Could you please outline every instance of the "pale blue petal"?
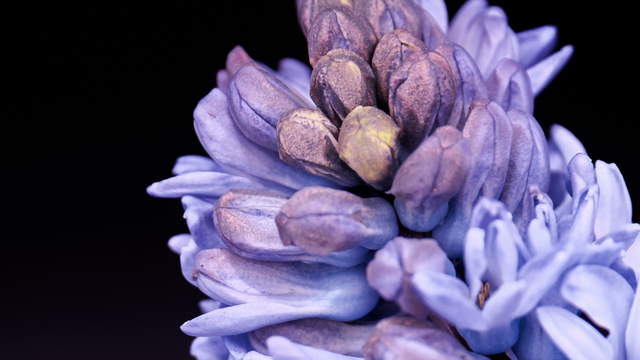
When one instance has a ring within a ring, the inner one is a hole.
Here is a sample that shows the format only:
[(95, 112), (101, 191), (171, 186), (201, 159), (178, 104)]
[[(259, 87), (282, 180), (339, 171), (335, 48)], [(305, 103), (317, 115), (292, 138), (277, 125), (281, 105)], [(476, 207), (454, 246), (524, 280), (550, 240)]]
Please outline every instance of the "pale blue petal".
[(525, 293), (520, 299), (518, 310), (514, 316), (523, 316), (533, 309), (538, 303), (555, 285), (562, 274), (571, 263), (571, 258), (567, 252), (560, 250), (537, 256), (528, 261), (520, 270), (518, 276), (519, 280), (524, 281), (527, 285)]
[(272, 336), (267, 341), (269, 351), (274, 360), (307, 360), (311, 359), (324, 360), (363, 360), (363, 358), (344, 355), (295, 343), (284, 337), (278, 336)]
[(212, 160), (208, 157), (197, 155), (185, 155), (187, 156), (182, 156), (177, 159), (172, 171), (173, 175), (179, 175), (191, 172), (200, 171), (212, 171), (221, 172), (221, 170), (217, 164)]
[(490, 224), (486, 231), (485, 242), (485, 252), (488, 265), (487, 270), (486, 279), (494, 289), (504, 284), (515, 280), (517, 275), (519, 257), (516, 242), (521, 242), (520, 236), (512, 222), (508, 222), (503, 220), (496, 220)]
[(576, 154), (581, 153), (585, 154), (587, 153), (582, 143), (569, 130), (562, 126), (557, 124), (551, 125), (550, 134), (550, 140), (560, 153), (564, 159), (565, 167)]
[(626, 343), (626, 355), (628, 360), (636, 359), (640, 359), (640, 341), (638, 341), (640, 330), (640, 289), (636, 289), (632, 306), (628, 316), (628, 323), (625, 335)]
[(193, 239), (200, 249), (221, 248), (226, 247), (222, 241), (214, 225), (213, 218), (213, 204), (202, 200), (192, 196), (186, 196), (182, 198), (182, 203), (185, 210), (184, 216)]
[(187, 246), (191, 240), (192, 238), (190, 234), (179, 234), (171, 237), (168, 241), (168, 246), (171, 250), (173, 252), (179, 255), (181, 252), (183, 247)]
[(631, 222), (632, 214), (632, 208), (631, 199), (623, 177), (618, 168), (615, 164), (608, 164), (599, 160), (595, 164), (595, 170), (597, 182), (600, 188), (600, 194), (598, 204), (598, 211), (595, 223), (594, 230), (596, 238), (606, 235), (617, 230), (621, 227)]
[(566, 356), (558, 349), (550, 338), (543, 329), (539, 322), (538, 318), (534, 312), (525, 317), (522, 321), (520, 336), (516, 344), (514, 345), (513, 350), (518, 360), (537, 360), (541, 359), (548, 360), (567, 360)]
[(196, 285), (196, 282), (194, 277), (195, 271), (195, 258), (200, 249), (196, 244), (192, 237), (186, 246), (182, 246), (180, 254), (180, 261), (181, 271), (184, 278), (191, 284)]
[(504, 327), (523, 314), (519, 312), (521, 304), (521, 299), (525, 294), (529, 285), (524, 281), (517, 281), (508, 283), (502, 285), (488, 298), (482, 311), (485, 319), (491, 327)]
[(535, 118), (530, 114), (526, 114), (530, 122), (530, 127), (533, 138), (534, 149), (528, 176), (528, 187), (536, 186), (543, 192), (547, 192), (549, 188), (550, 176), (549, 151), (544, 132)]
[(635, 272), (633, 268), (626, 264), (621, 257), (618, 257), (609, 267), (623, 277), (630, 285), (634, 289), (638, 289), (638, 277)]
[(297, 92), (297, 95), (303, 96), (306, 101), (311, 105), (314, 103), (310, 97), (310, 88), (311, 68), (307, 65), (293, 58), (285, 58), (280, 60), (277, 73), (284, 82), (288, 86), (293, 90)]
[(597, 207), (598, 191), (597, 185), (593, 185), (585, 190), (577, 200), (577, 208), (575, 212), (574, 218), (571, 224), (560, 236), (565, 244), (570, 249), (578, 249), (594, 241), (593, 228), (595, 220)]
[(224, 173), (205, 171), (197, 171), (183, 174), (154, 183), (147, 188), (147, 192), (152, 196), (164, 198), (177, 198), (188, 195), (210, 198), (220, 197), (225, 193), (232, 189), (261, 189), (266, 187), (264, 185), (250, 180), (244, 177), (231, 175)]
[(465, 241), (465, 250), (463, 259), (465, 268), (465, 278), (470, 290), (469, 294), (473, 298), (477, 297), (483, 284), (483, 279), (488, 265), (485, 253), (485, 231), (479, 228), (471, 228), (467, 233)]
[(523, 67), (527, 68), (537, 63), (549, 54), (556, 44), (557, 32), (557, 28), (554, 26), (544, 26), (517, 33), (520, 51), (520, 62)]
[(241, 359), (244, 360), (271, 360), (274, 359), (270, 356), (264, 355), (256, 351), (250, 351)]
[(611, 346), (599, 332), (589, 324), (572, 313), (559, 307), (551, 306), (545, 306), (537, 309), (536, 313), (543, 328), (552, 340), (565, 355), (572, 360), (613, 359), (613, 350)]
[(607, 234), (604, 236), (597, 239), (595, 243), (598, 244), (602, 242), (607, 239), (611, 239), (617, 243), (623, 244), (624, 248), (628, 249), (638, 237), (640, 233), (640, 224), (634, 223), (627, 223), (620, 226), (612, 232)]
[(509, 58), (500, 60), (487, 80), (487, 86), (490, 98), (500, 104), (506, 110), (517, 110), (532, 114), (534, 106), (534, 98), (529, 78), (524, 69), (514, 60)]
[(553, 249), (553, 242), (551, 234), (546, 226), (542, 220), (536, 218), (531, 221), (527, 230), (527, 245), (533, 256), (545, 254)]
[(221, 303), (214, 300), (208, 299), (203, 300), (199, 301), (198, 306), (201, 311), (201, 312), (206, 313), (214, 310), (219, 308), (223, 306)]
[(414, 0), (414, 2), (428, 12), (443, 32), (446, 33), (448, 29), (448, 16), (447, 7), (444, 0)]
[(474, 299), (470, 299), (469, 294), (469, 290), (465, 283), (454, 277), (441, 273), (429, 271), (420, 271), (413, 276), (412, 283), (419, 296), (425, 304), (458, 328), (462, 328), (476, 330), (486, 330), (487, 325), (481, 311), (475, 304)]
[(197, 360), (227, 360), (228, 353), (221, 338), (219, 337), (196, 337), (193, 341), (190, 348), (190, 354)]
[(299, 189), (303, 187), (315, 185), (335, 187), (335, 185), (323, 179), (292, 168), (280, 160), (277, 153), (265, 149), (255, 144), (244, 137), (237, 128), (227, 109), (227, 98), (219, 89), (214, 89), (204, 98), (200, 101), (194, 112), (194, 123), (197, 135), (208, 154), (223, 168), (228, 172), (238, 175), (247, 176), (253, 179), (258, 178), (293, 189)]
[[(626, 280), (614, 271), (604, 266), (592, 265), (581, 265), (570, 271), (565, 277), (561, 289), (561, 293), (564, 299), (587, 314), (592, 321), (610, 331), (607, 339), (610, 343), (614, 353), (614, 358), (620, 358), (624, 356), (624, 334), (627, 324), (627, 318), (633, 299), (633, 290)], [(603, 296), (610, 293), (615, 296)]]
[(487, 8), (487, 0), (467, 0), (463, 6), (458, 11), (453, 18), (447, 35), (450, 40), (461, 45), (463, 42), (465, 37), (468, 36), (470, 23)]
[(502, 107), (498, 103), (491, 101), (487, 107), (487, 109), (493, 118), (494, 144), (493, 156), (491, 168), (482, 187), (481, 195), (490, 198), (498, 198), (503, 189), (508, 170), (512, 136), (512, 128), (511, 121)]
[(493, 327), (484, 331), (477, 331), (466, 329), (458, 329), (459, 334), (464, 338), (471, 349), (475, 352), (482, 354), (489, 355), (503, 353), (510, 349), (514, 345), (518, 338), (519, 332), (519, 321), (512, 321), (511, 323), (503, 326)]
[(246, 355), (253, 349), (251, 345), (247, 334), (240, 334), (238, 335), (232, 335), (222, 336), (224, 344), (227, 349), (229, 353), (229, 360), (244, 360)]
[(523, 111), (511, 110), (508, 113), (512, 126), (513, 136), (511, 145), (508, 170), (503, 190), (500, 198), (509, 212), (514, 212), (524, 196), (528, 179), (528, 174), (534, 151), (533, 136), (531, 131), (529, 118)]
[(631, 246), (626, 252), (623, 258), (623, 261), (632, 268), (633, 268), (637, 275), (640, 276), (640, 241), (637, 237), (634, 242)]
[(231, 306), (215, 310), (211, 312), (204, 314), (184, 323), (180, 328), (184, 333), (191, 336), (212, 336), (233, 335), (242, 334), (262, 327), (298, 319), (317, 316), (314, 308), (299, 307), (269, 302), (258, 302)]
[(573, 46), (567, 45), (557, 52), (536, 64), (528, 69), (527, 72), (531, 80), (534, 95), (539, 94), (552, 80), (565, 65), (573, 54)]

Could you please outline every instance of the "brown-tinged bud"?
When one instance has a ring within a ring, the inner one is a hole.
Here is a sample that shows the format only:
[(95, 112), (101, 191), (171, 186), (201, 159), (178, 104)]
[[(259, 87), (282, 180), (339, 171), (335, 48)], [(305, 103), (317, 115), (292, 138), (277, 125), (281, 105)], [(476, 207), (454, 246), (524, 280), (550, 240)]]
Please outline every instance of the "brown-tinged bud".
[(391, 185), (395, 173), (399, 164), (399, 140), (400, 130), (396, 123), (384, 112), (374, 107), (366, 107), (358, 106), (345, 118), (340, 130), (338, 151), (342, 160), (366, 182), (378, 190), (387, 190)]
[(375, 76), (368, 63), (355, 53), (351, 51), (342, 49), (337, 49), (331, 51), (321, 58), (314, 69), (311, 76), (311, 98), (321, 111), (337, 125), (357, 106), (376, 106), (375, 83)]
[(353, 0), (296, 0), (297, 12), (299, 23), (305, 36), (307, 36), (314, 20), (317, 15), (324, 10), (334, 8), (338, 8), (345, 7), (351, 9), (354, 7)]
[(372, 27), (377, 38), (380, 39), (386, 34), (398, 29), (404, 29), (416, 37), (420, 37), (422, 32), (422, 14), (419, 7), (411, 0), (359, 0), (356, 5), (357, 13), (364, 17)]
[(276, 130), (277, 123), (283, 115), (295, 109), (312, 106), (298, 94), (281, 81), (273, 71), (255, 62), (251, 61), (236, 71), (229, 83), (229, 101), (230, 109), (236, 124), (245, 136), (255, 143), (273, 151), (277, 151)]
[(342, 8), (329, 8), (321, 12), (314, 18), (307, 37), (310, 64), (314, 67), (322, 57), (330, 51), (336, 49), (344, 49), (351, 50), (367, 62), (370, 60), (377, 40), (369, 24), (349, 9), (344, 7)]
[(470, 165), (469, 158), (469, 147), (461, 132), (450, 126), (444, 126), (436, 130), (434, 134), (423, 141), (420, 145), (406, 160), (397, 172), (390, 193), (395, 195), (394, 204), (400, 220), (404, 226), (412, 230), (423, 232), (431, 230), (442, 221), (447, 212), (449, 201), (459, 192), (463, 185)]
[(282, 207), (276, 218), (276, 222), (282, 242), (286, 245), (296, 245), (312, 254), (327, 254), (360, 246), (370, 249), (379, 249), (398, 234), (398, 227), (393, 207), (385, 200), (381, 198), (361, 198), (348, 192), (322, 187), (306, 187), (293, 195)]
[(253, 60), (248, 54), (242, 47), (238, 45), (231, 50), (227, 56), (226, 63), (226, 69), (231, 77), (243, 66), (253, 62)]
[(278, 122), (277, 129), (278, 151), (281, 159), (294, 167), (300, 168), (312, 174), (326, 178), (344, 186), (354, 186), (360, 183), (359, 177), (338, 157), (338, 128), (320, 111), (316, 109), (297, 109), (288, 113)]
[(399, 68), (404, 61), (413, 54), (426, 52), (427, 48), (425, 44), (419, 39), (404, 29), (397, 29), (392, 32), (388, 33), (382, 37), (375, 49), (372, 60), (372, 67), (376, 77), (378, 88), (380, 98), (386, 103), (389, 96), (389, 81), (392, 73)]
[(449, 332), (431, 322), (406, 316), (394, 316), (380, 321), (364, 348), (364, 359), (369, 360), (393, 360), (397, 359), (410, 360), (427, 360), (431, 359), (448, 360), (475, 360), (483, 358), (470, 352)]
[(373, 324), (352, 324), (331, 320), (315, 318), (311, 318), (282, 323), (261, 328), (250, 333), (248, 338), (255, 350), (268, 354), (266, 340), (272, 336), (282, 336), (296, 343), (340, 354), (352, 356), (362, 356), (362, 349), (375, 327)]

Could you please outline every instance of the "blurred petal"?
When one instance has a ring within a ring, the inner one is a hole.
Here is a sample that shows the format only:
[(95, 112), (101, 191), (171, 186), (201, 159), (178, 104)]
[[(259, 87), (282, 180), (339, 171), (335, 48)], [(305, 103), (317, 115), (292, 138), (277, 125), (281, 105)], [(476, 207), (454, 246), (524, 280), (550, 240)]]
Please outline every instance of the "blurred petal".
[[(594, 265), (581, 265), (570, 271), (565, 277), (560, 291), (564, 299), (587, 314), (591, 320), (600, 326), (606, 328), (609, 332), (607, 339), (610, 343), (614, 353), (614, 358), (622, 358), (624, 353), (624, 332), (626, 328), (628, 315), (633, 299), (633, 290), (625, 279), (607, 267)], [(605, 294), (615, 294), (615, 296), (602, 296)]]
[(210, 203), (191, 196), (183, 196), (182, 203), (185, 209), (184, 217), (193, 239), (200, 249), (215, 248), (225, 247), (216, 229), (212, 218), (214, 205)]
[(488, 265), (486, 276), (487, 281), (494, 287), (499, 287), (505, 283), (515, 281), (518, 268), (518, 251), (515, 239), (520, 237), (513, 223), (501, 220), (498, 220), (491, 223), (487, 229), (485, 240), (485, 252)]
[(625, 335), (626, 343), (626, 355), (628, 360), (640, 358), (640, 342), (637, 340), (640, 333), (640, 290), (636, 289), (632, 306), (628, 316), (628, 323)]
[(637, 237), (634, 242), (625, 254), (623, 259), (626, 264), (633, 268), (637, 275), (640, 276), (640, 241)]
[(239, 175), (246, 175), (253, 179), (258, 178), (273, 182), (273, 185), (295, 189), (316, 184), (320, 185), (331, 186), (328, 181), (294, 169), (278, 159), (277, 153), (269, 151), (254, 144), (244, 137), (236, 127), (227, 110), (227, 102), (226, 97), (220, 90), (214, 89), (198, 104), (194, 113), (196, 132), (204, 148), (215, 161), (228, 172)]
[(553, 341), (564, 354), (572, 360), (613, 359), (613, 350), (611, 346), (601, 334), (597, 330), (581, 319), (567, 310), (553, 306), (544, 306), (537, 309), (536, 313), (541, 324), (544, 329)]
[(381, 198), (362, 198), (345, 191), (319, 187), (307, 187), (294, 194), (282, 207), (276, 218), (276, 222), (283, 244), (290, 245), (294, 244), (313, 254), (328, 254), (335, 251), (345, 250), (358, 246), (362, 246), (369, 249), (379, 249), (398, 234), (398, 227), (393, 207), (385, 200)]
[(483, 229), (477, 228), (471, 228), (467, 233), (465, 241), (465, 251), (463, 256), (465, 268), (465, 279), (470, 289), (470, 297), (477, 297), (483, 285), (484, 276), (488, 266), (487, 258), (485, 254), (485, 233)]
[(565, 360), (566, 358), (562, 352), (558, 349), (542, 327), (535, 313), (529, 313), (522, 321), (522, 325), (520, 335), (518, 342), (514, 345), (513, 350), (518, 360), (536, 360), (540, 359), (551, 360)]
[(190, 354), (198, 360), (227, 360), (229, 354), (228, 353), (220, 337), (196, 337), (193, 341), (190, 348)]
[(577, 153), (587, 153), (583, 145), (569, 130), (562, 126), (557, 124), (551, 125), (550, 134), (550, 140), (561, 153), (566, 165)]
[(307, 360), (311, 359), (334, 360), (363, 360), (362, 358), (338, 354), (323, 350), (295, 343), (284, 337), (278, 336), (273, 336), (267, 340), (269, 351), (274, 360)]
[(458, 329), (458, 331), (472, 350), (479, 353), (488, 355), (502, 353), (506, 352), (517, 341), (519, 333), (517, 320), (508, 324), (500, 326), (494, 326), (486, 330), (480, 331), (465, 329)]
[(529, 119), (533, 142), (534, 147), (532, 159), (528, 175), (528, 187), (536, 186), (543, 192), (547, 192), (549, 188), (550, 176), (549, 151), (544, 132), (535, 118), (530, 114), (526, 114)]
[(446, 33), (448, 29), (448, 14), (446, 5), (443, 0), (413, 0), (417, 5), (421, 7), (430, 14), (442, 31)]
[(213, 171), (220, 172), (220, 169), (216, 163), (208, 157), (201, 156), (197, 155), (185, 155), (187, 156), (182, 156), (177, 159), (172, 171), (173, 175), (180, 175), (186, 173), (198, 171)]
[(485, 330), (487, 325), (481, 311), (469, 297), (469, 290), (465, 283), (455, 277), (445, 274), (426, 270), (416, 273), (413, 277), (412, 282), (415, 289), (424, 303), (455, 326), (461, 328), (470, 329)]
[(467, 0), (454, 16), (452, 20), (450, 28), (448, 32), (448, 38), (453, 41), (460, 44), (464, 37), (468, 35), (470, 23), (488, 7), (486, 0)]
[(600, 194), (598, 202), (598, 209), (594, 229), (596, 238), (606, 235), (631, 222), (632, 218), (632, 208), (631, 199), (624, 180), (619, 170), (615, 164), (609, 164), (598, 160), (595, 164), (595, 170), (597, 182), (600, 189)]
[(527, 73), (530, 77), (534, 95), (538, 95), (553, 79), (568, 61), (573, 53), (573, 46), (567, 45), (557, 52), (541, 61), (535, 65), (527, 69)]
[(303, 96), (308, 103), (313, 103), (309, 95), (310, 91), (310, 86), (311, 68), (306, 64), (292, 58), (285, 58), (279, 61), (278, 74), (290, 88), (296, 91), (299, 95)]
[(544, 26), (517, 33), (520, 51), (520, 62), (523, 67), (527, 68), (537, 63), (549, 54), (556, 44), (557, 32), (557, 28), (554, 26)]
[(168, 241), (168, 247), (175, 253), (179, 255), (181, 252), (183, 247), (187, 246), (191, 240), (192, 239), (190, 234), (179, 234), (171, 237)]
[(362, 356), (362, 349), (376, 325), (362, 325), (345, 323), (323, 319), (303, 319), (294, 321), (270, 326), (258, 329), (250, 333), (249, 338), (254, 349), (264, 353), (268, 353), (267, 342), (270, 337), (275, 336), (281, 336), (299, 344), (340, 354), (354, 356)]

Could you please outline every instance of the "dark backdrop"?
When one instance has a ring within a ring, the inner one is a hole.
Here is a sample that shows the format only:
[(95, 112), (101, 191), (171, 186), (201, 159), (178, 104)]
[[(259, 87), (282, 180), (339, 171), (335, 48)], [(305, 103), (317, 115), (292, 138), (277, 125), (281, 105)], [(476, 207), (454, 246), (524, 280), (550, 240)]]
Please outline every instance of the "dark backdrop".
[[(225, 55), (235, 44), (242, 44), (252, 56), (274, 67), (280, 57), (306, 58), (306, 45), (296, 22), (294, 1), (230, 1), (158, 1), (150, 5), (126, 1), (77, 6), (56, 4), (47, 9), (33, 5), (24, 24), (6, 33), (27, 49), (17, 68), (8, 68), (18, 79), (22, 92), (3, 109), (3, 158), (5, 219), (3, 223), (3, 285), (0, 351), (5, 359), (186, 359), (190, 339), (179, 331), (178, 326), (198, 313), (196, 302), (203, 297), (181, 278), (177, 257), (168, 250), (165, 239), (184, 230), (179, 201), (152, 199), (145, 194), (147, 184), (169, 176), (174, 159), (181, 154), (203, 154), (192, 128), (192, 111), (198, 100), (215, 85), (215, 72), (224, 65)], [(637, 160), (636, 94), (637, 72), (631, 51), (635, 43), (625, 7), (558, 7), (561, 1), (502, 1), (492, 2), (505, 8), (516, 32), (542, 24), (557, 24), (560, 31), (560, 44), (575, 44), (576, 52), (569, 66), (537, 100), (536, 116), (545, 128), (556, 121), (570, 128), (584, 141), (592, 157), (618, 163), (636, 200), (640, 194)], [(450, 1), (451, 8), (457, 9), (461, 1)]]

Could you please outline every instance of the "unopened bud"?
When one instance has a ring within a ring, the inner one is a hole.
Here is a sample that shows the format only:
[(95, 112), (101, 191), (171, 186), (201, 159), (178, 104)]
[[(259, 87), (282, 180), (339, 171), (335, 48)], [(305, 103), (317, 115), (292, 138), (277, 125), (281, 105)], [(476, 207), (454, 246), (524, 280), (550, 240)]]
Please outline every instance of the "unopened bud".
[(378, 39), (380, 39), (386, 34), (398, 29), (404, 29), (416, 37), (420, 37), (422, 32), (422, 15), (418, 6), (411, 0), (371, 0), (367, 1), (360, 1), (357, 3), (358, 13), (362, 15), (369, 23), (373, 29)]
[(375, 77), (368, 63), (352, 51), (341, 49), (331, 51), (321, 58), (314, 69), (311, 76), (311, 98), (321, 111), (337, 125), (355, 108), (360, 105), (365, 106), (376, 106), (375, 83)]
[(374, 107), (366, 107), (358, 106), (345, 118), (340, 130), (339, 141), (339, 150), (340, 158), (366, 182), (379, 190), (385, 190), (390, 187), (395, 173), (399, 164), (399, 138), (400, 130), (392, 118), (382, 111)]
[(277, 126), (277, 135), (279, 156), (282, 160), (295, 167), (300, 168), (312, 174), (326, 178), (344, 186), (354, 186), (360, 183), (359, 177), (338, 157), (338, 129), (321, 111), (314, 109), (297, 109), (285, 115), (279, 122)]
[(276, 221), (282, 242), (286, 245), (294, 244), (313, 254), (326, 254), (355, 247), (359, 245), (371, 249), (378, 249), (396, 236), (398, 232), (398, 228), (393, 207), (382, 198), (370, 198), (364, 199), (345, 191), (321, 187), (307, 187), (294, 194), (284, 205), (276, 217)]
[(346, 8), (353, 9), (353, 0), (296, 0), (297, 12), (299, 23), (305, 36), (307, 36), (315, 17), (324, 10), (334, 8)]

